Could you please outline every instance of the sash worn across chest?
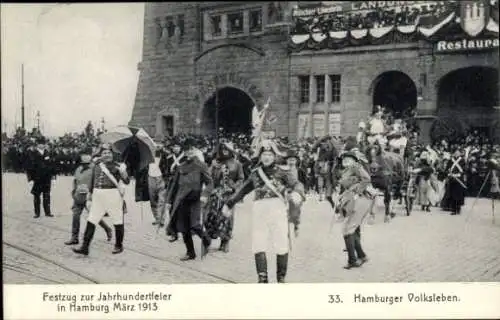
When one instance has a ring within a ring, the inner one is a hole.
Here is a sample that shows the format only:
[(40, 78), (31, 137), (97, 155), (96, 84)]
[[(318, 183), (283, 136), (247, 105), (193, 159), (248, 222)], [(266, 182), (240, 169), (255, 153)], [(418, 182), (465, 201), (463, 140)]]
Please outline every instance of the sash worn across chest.
[(283, 196), (277, 189), (275, 185), (273, 184), (269, 178), (264, 172), (261, 167), (257, 169), (257, 172), (259, 176), (262, 180), (267, 188), (271, 190), (274, 193), (283, 201), (286, 203), (286, 201)]

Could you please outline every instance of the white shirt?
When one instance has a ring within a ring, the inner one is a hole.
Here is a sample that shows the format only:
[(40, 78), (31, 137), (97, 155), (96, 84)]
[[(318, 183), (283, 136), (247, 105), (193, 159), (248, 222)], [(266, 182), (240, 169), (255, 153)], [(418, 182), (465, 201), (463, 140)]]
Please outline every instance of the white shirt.
[(383, 120), (375, 118), (373, 118), (370, 122), (370, 133), (373, 134), (382, 134), (385, 130), (385, 128)]
[(155, 157), (155, 159), (154, 163), (150, 163), (149, 165), (149, 169), (148, 173), (150, 177), (161, 177), (162, 175), (162, 173), (159, 166), (160, 159), (159, 157)]

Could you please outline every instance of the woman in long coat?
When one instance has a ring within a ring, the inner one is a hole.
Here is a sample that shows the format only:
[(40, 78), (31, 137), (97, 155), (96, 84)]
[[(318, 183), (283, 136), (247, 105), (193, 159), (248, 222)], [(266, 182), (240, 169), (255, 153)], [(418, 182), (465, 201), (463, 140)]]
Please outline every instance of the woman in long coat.
[(166, 199), (167, 209), (171, 208), (170, 213), (171, 218), (166, 229), (176, 233), (182, 233), (184, 242), (186, 246), (187, 251), (185, 256), (181, 258), (182, 261), (191, 260), (196, 258), (192, 236), (192, 232), (199, 236), (202, 240), (203, 245), (202, 250), (202, 257), (205, 256), (211, 243), (210, 237), (203, 231), (201, 209), (201, 199), (204, 185), (206, 186), (205, 193), (210, 193), (213, 187), (212, 179), (206, 164), (199, 159), (196, 155), (192, 139), (187, 139), (184, 144), (185, 156), (184, 160), (177, 168), (167, 191)]

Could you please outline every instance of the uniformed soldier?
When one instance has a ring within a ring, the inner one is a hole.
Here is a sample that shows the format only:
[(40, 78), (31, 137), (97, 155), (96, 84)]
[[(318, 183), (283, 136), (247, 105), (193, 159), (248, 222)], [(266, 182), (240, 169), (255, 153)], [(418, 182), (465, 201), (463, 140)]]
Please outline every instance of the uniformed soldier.
[(297, 178), (290, 171), (276, 164), (276, 157), (280, 152), (272, 141), (265, 140), (260, 143), (259, 153), (260, 165), (252, 171), (249, 177), (233, 196), (227, 201), (223, 212), (227, 212), (250, 192), (255, 190), (255, 195), (252, 216), (252, 249), (254, 254), (259, 283), (268, 283), (267, 260), (266, 255), (269, 235), (272, 240), (272, 244), (277, 255), (277, 279), (278, 283), (284, 283), (287, 271), (289, 246), (290, 237), (288, 224), (287, 205), (287, 196), (298, 202), (306, 200), (303, 189)]
[[(90, 190), (90, 186), (92, 182), (92, 173), (94, 169), (94, 164), (91, 163), (91, 157), (90, 153), (82, 153), (80, 166), (75, 171), (73, 183), (73, 188), (71, 193), (73, 200), (72, 210), (73, 214), (72, 219), (72, 226), (71, 239), (65, 242), (66, 245), (74, 245), (79, 244), (80, 218), (84, 209), (90, 210), (87, 207), (87, 201)], [(112, 234), (112, 229), (106, 224), (104, 220), (100, 220), (99, 224), (105, 231), (107, 236), (107, 240), (111, 242)]]
[(102, 144), (100, 152), (100, 158), (93, 170), (89, 193), (89, 200), (91, 201), (90, 210), (86, 227), (82, 246), (78, 249), (73, 249), (74, 252), (79, 254), (88, 255), (90, 243), (93, 238), (95, 230), (95, 225), (99, 223), (105, 214), (108, 213), (115, 227), (115, 246), (112, 253), (117, 254), (123, 252), (124, 226), (123, 197), (124, 193), (120, 181), (126, 184), (130, 182), (125, 164), (119, 164), (114, 159), (114, 155), (110, 145)]

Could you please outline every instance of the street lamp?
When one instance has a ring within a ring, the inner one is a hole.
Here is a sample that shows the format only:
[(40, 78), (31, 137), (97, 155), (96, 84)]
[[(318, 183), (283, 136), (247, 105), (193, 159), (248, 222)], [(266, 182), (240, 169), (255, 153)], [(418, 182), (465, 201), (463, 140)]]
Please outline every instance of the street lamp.
[(218, 111), (219, 113), (218, 102), (218, 89), (216, 86), (215, 97), (215, 122), (216, 140), (216, 144), (217, 148), (219, 144), (219, 118)]

